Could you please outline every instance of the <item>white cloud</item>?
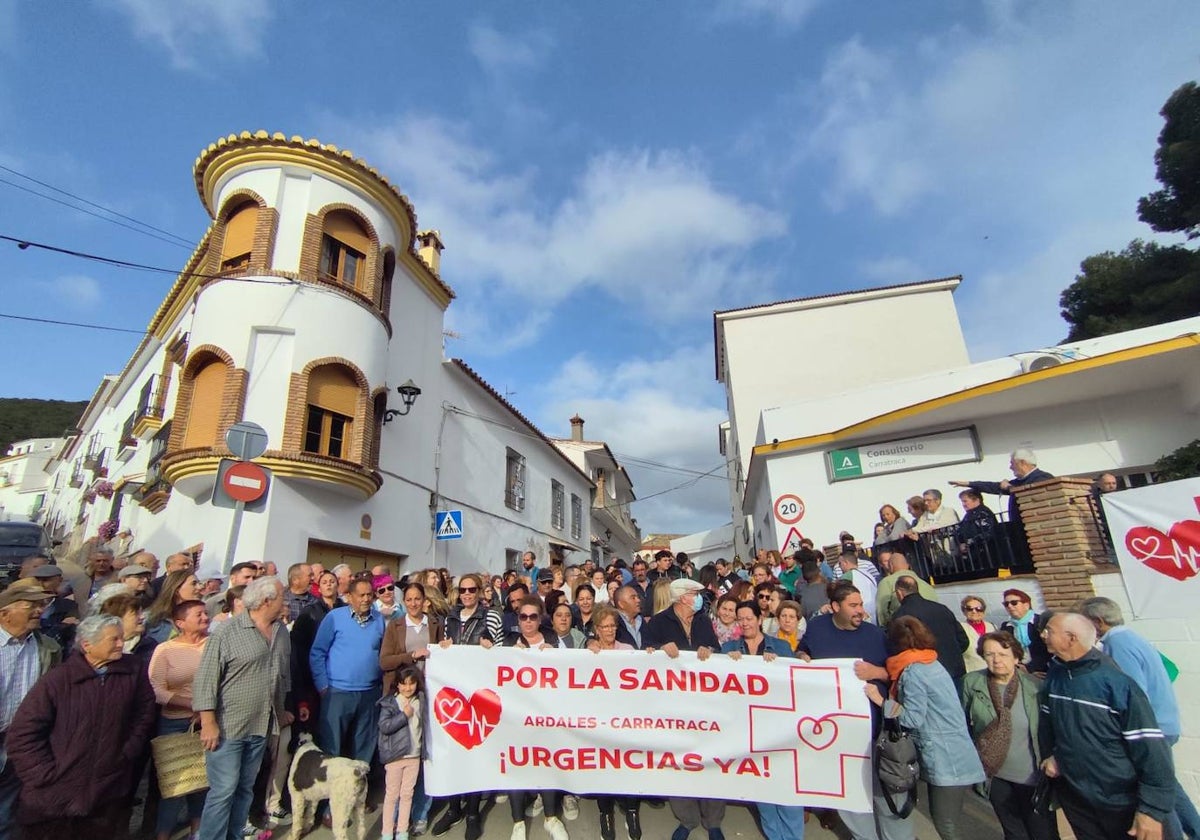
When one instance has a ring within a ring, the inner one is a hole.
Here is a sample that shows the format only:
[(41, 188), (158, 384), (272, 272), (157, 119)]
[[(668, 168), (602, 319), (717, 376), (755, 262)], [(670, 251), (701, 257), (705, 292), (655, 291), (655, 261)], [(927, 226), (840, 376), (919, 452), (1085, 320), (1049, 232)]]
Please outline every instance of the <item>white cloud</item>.
[(424, 226), (437, 226), (448, 248), (442, 266), (450, 283), (464, 290), (464, 296), (552, 309), (579, 291), (601, 289), (626, 304), (652, 309), (661, 319), (672, 320), (718, 308), (720, 300), (762, 297), (769, 292), (774, 275), (752, 259), (755, 245), (785, 234), (786, 221), (779, 215), (715, 185), (698, 155), (679, 151), (624, 150), (601, 153), (584, 162), (562, 200), (547, 203), (538, 189), (539, 173), (533, 168), (506, 171), (491, 152), (471, 142), (462, 127), (435, 117), (409, 116), (363, 134), (353, 147), (391, 176), (413, 197)]
[[(592, 440), (605, 440), (618, 456), (633, 456), (701, 472), (722, 465), (716, 429), (726, 418), (719, 386), (702, 387), (701, 383), (712, 383), (711, 348), (701, 345), (680, 347), (667, 356), (652, 358), (632, 357), (612, 366), (602, 365), (586, 354), (565, 360), (554, 377), (541, 388), (538, 416), (544, 428), (566, 430), (568, 418), (577, 412), (586, 420), (585, 435)], [(698, 478), (693, 474), (640, 465), (625, 460), (624, 465), (632, 477), (636, 494), (647, 501), (635, 503), (633, 512), (644, 532), (693, 532), (727, 523), (731, 515), (723, 465), (712, 477)], [(687, 483), (684, 487), (650, 498), (654, 494)]]
[(503, 33), (487, 24), (475, 23), (468, 28), (468, 50), (488, 76), (504, 75), (516, 71), (532, 70), (541, 66), (547, 57), (553, 45), (551, 37), (544, 31), (524, 32), (520, 36)]
[(913, 259), (901, 256), (890, 256), (861, 261), (859, 269), (863, 277), (874, 283), (895, 284), (910, 282), (926, 279), (930, 279)]
[(720, 22), (741, 20), (752, 21), (765, 20), (769, 23), (781, 26), (787, 29), (795, 29), (802, 25), (820, 4), (820, 0), (720, 0), (714, 10), (714, 19)]
[(94, 307), (102, 301), (102, 289), (97, 280), (85, 275), (71, 274), (60, 276), (50, 280), (35, 281), (33, 285), (41, 292), (51, 298), (55, 303), (80, 311)]
[(231, 55), (240, 58), (252, 57), (260, 54), (262, 33), (272, 16), (269, 0), (155, 0), (106, 0), (106, 4), (117, 8), (129, 17), (136, 35), (142, 40), (157, 44), (166, 50), (177, 69), (193, 70), (199, 68), (199, 61)]

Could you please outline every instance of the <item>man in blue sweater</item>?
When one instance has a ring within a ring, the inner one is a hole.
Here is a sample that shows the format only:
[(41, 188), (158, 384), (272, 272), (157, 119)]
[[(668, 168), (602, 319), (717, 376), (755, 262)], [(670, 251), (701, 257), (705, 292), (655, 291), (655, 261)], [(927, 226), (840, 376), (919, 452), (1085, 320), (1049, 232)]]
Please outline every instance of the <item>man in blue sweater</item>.
[(382, 672), (379, 663), (379, 655), (386, 622), (380, 613), (373, 609), (374, 590), (371, 580), (356, 579), (351, 582), (346, 598), (348, 606), (333, 608), (322, 620), (311, 648), (309, 658), (315, 687), (321, 695), (320, 718), (316, 734), (317, 744), (327, 753), (370, 762), (377, 739), (377, 703), (381, 695)]
[[(1116, 663), (1146, 694), (1167, 743), (1172, 746), (1178, 741), (1182, 730), (1178, 703), (1162, 657), (1152, 644), (1124, 624), (1123, 615), (1117, 602), (1104, 597), (1094, 597), (1084, 601), (1080, 610), (1083, 615), (1090, 619), (1097, 630), (1101, 647)], [(1175, 789), (1175, 811), (1168, 819), (1167, 835), (1173, 837), (1200, 837), (1200, 815), (1176, 776)]]

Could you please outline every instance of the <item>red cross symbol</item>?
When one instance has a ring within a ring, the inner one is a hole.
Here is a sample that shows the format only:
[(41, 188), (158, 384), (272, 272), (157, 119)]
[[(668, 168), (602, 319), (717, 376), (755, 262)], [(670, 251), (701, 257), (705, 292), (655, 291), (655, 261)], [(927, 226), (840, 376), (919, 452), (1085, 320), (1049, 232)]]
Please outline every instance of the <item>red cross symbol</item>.
[[(750, 753), (790, 753), (793, 767), (795, 793), (845, 798), (848, 763), (855, 762), (859, 772), (870, 759), (870, 715), (844, 711), (841, 672), (836, 666), (807, 665), (791, 665), (791, 703), (787, 706), (750, 705)], [(811, 753), (822, 753), (837, 749), (837, 771), (816, 779), (812, 770)], [(798, 690), (804, 706), (822, 710), (837, 709), (818, 716), (806, 715), (797, 703)], [(781, 729), (796, 735), (785, 739), (794, 746), (779, 747)], [(803, 752), (811, 756), (805, 768), (800, 767)]]

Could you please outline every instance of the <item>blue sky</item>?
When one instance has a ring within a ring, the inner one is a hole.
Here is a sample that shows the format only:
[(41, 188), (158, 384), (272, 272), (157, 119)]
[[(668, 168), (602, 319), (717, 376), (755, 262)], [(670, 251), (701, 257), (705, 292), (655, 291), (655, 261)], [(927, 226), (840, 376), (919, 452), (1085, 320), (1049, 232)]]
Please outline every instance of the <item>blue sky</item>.
[[(448, 353), (463, 357), (551, 434), (564, 434), (575, 411), (620, 454), (701, 473), (720, 465), (715, 427), (724, 417), (722, 395), (712, 376), (711, 311), (866, 286), (963, 274), (957, 300), (973, 359), (1057, 343), (1066, 333), (1056, 302), (1083, 257), (1150, 234), (1135, 218), (1136, 199), (1155, 187), (1152, 158), (1164, 100), (1181, 83), (1198, 77), (1200, 6), (1194, 2), (980, 2), (840, 3), (830, 0), (682, 0), (587, 2), (326, 3), (273, 0), (114, 0), (65, 3), (0, 3), (0, 164), (195, 242), (207, 225), (190, 172), (197, 152), (224, 133), (261, 129), (313, 137), (352, 150), (380, 169), (414, 200), (421, 225), (439, 228), (446, 243), (442, 273), (459, 294), (448, 314)], [(0, 244), (0, 312), (142, 329), (173, 279)], [(9, 360), (0, 395), (87, 400), (103, 374), (120, 371), (138, 336), (0, 320)], [(0, 184), (0, 234), (175, 269), (191, 249), (147, 237)], [(729, 521), (723, 481), (706, 478), (635, 506), (643, 530), (687, 532)], [(638, 494), (644, 498), (688, 481), (695, 473), (630, 464)], [(48, 192), (2, 169), (0, 180)], [(821, 350), (796, 343), (797, 356), (821, 359)]]

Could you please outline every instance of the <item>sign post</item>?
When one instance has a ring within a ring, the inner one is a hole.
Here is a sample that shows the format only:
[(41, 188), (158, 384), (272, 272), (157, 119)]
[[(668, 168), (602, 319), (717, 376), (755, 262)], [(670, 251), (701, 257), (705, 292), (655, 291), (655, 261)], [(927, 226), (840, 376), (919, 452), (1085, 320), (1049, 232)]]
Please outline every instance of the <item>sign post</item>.
[(268, 440), (267, 432), (257, 424), (249, 422), (239, 422), (230, 427), (225, 438), (228, 447), (238, 460), (222, 459), (213, 493), (212, 502), (219, 506), (232, 506), (234, 511), (224, 563), (224, 573), (229, 573), (234, 561), (243, 515), (248, 504), (257, 503), (255, 510), (262, 510), (265, 506), (266, 495), (270, 484), (270, 471), (250, 461), (266, 452)]

